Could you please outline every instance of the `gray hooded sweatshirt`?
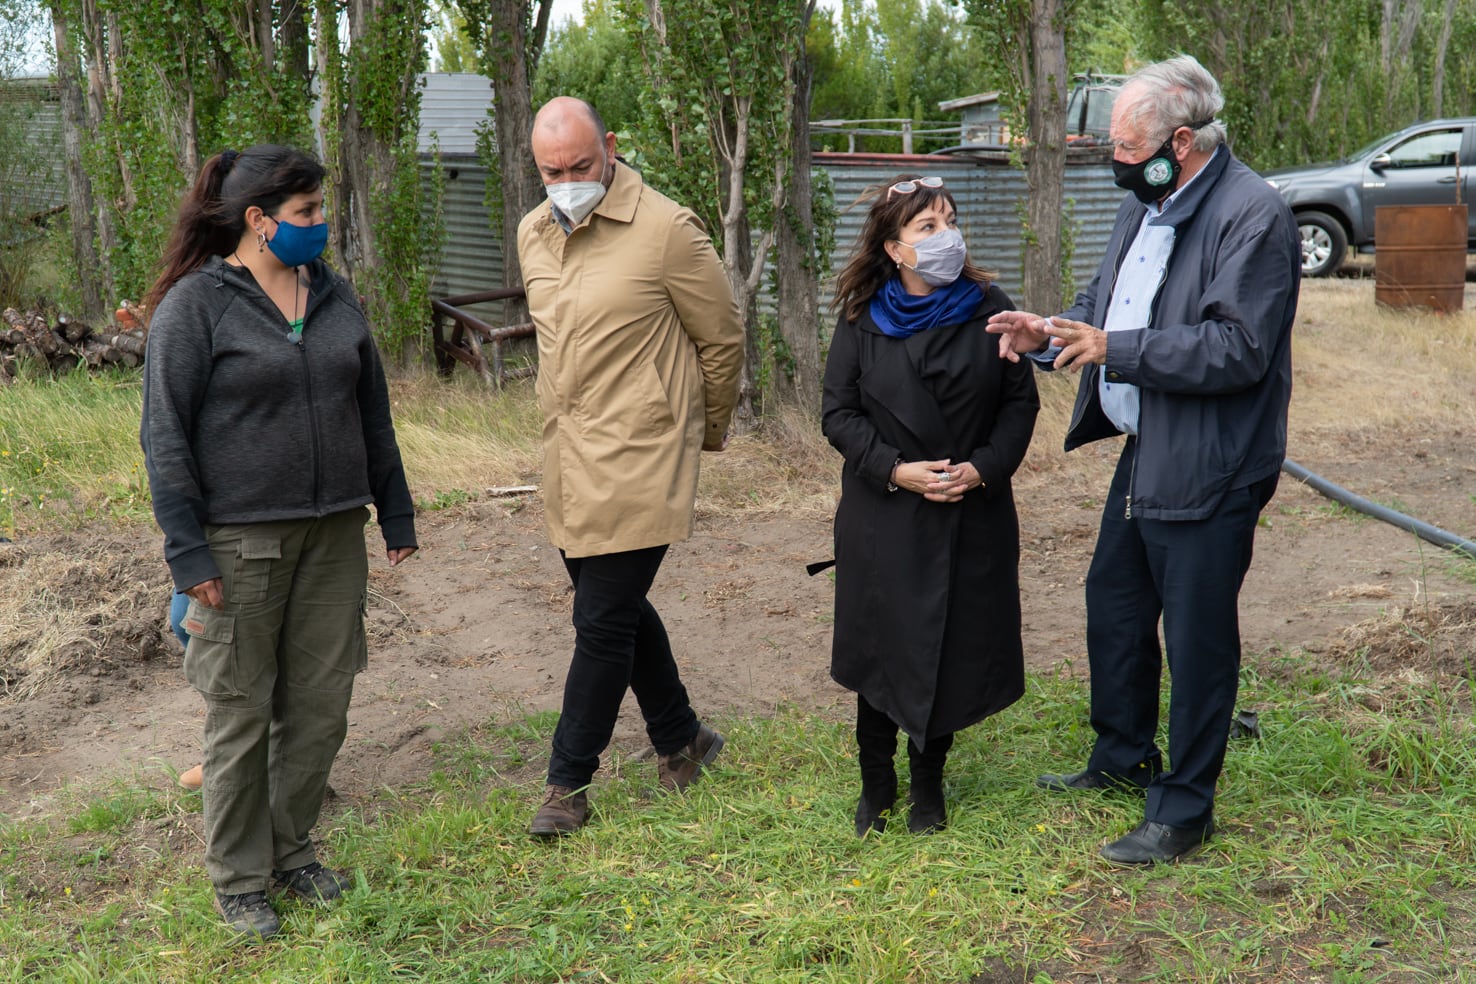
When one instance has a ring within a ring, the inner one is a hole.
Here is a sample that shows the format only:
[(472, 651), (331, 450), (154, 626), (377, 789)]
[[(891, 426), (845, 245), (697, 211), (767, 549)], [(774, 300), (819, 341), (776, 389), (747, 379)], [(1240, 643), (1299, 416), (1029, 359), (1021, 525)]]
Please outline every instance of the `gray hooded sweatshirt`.
[(370, 328), (348, 284), (318, 259), (302, 269), (309, 280), (300, 342), (291, 340), (287, 321), (248, 272), (213, 256), (202, 268), (181, 278), (160, 302), (151, 319), (147, 345), (141, 435), (156, 520), (165, 534), (165, 557), (178, 590), (221, 576), (205, 541), (204, 525), (242, 524), (321, 517), (372, 503), (388, 549), (416, 546), (412, 503), (392, 423), (386, 381)]

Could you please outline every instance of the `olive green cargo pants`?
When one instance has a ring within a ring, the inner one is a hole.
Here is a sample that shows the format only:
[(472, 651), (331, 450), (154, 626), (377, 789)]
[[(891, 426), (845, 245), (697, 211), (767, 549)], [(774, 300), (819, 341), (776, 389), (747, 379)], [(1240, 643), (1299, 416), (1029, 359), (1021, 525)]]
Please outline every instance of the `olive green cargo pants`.
[(309, 833), (318, 818), (331, 766), (344, 738), (354, 677), (368, 662), (363, 619), (367, 585), (367, 558), (363, 531), (369, 511), (361, 507), (317, 519), (206, 527), (207, 539), (223, 578), (224, 609), (216, 610), (191, 602), (183, 624), (190, 636), (184, 663), (186, 677), (206, 700), (203, 796), (207, 871), (218, 893), (233, 894), (266, 890), (273, 870), (289, 870), (316, 860)]

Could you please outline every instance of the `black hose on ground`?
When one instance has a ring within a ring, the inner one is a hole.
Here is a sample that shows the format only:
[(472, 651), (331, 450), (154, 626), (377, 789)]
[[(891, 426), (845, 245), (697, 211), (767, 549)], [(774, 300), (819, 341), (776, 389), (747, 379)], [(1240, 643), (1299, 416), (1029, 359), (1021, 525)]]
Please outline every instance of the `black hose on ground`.
[(1326, 480), (1287, 458), (1283, 463), (1282, 470), (1327, 497), (1348, 507), (1415, 534), (1427, 541), (1446, 548), (1464, 553), (1469, 559), (1476, 560), (1476, 543), (1452, 533), (1372, 502)]

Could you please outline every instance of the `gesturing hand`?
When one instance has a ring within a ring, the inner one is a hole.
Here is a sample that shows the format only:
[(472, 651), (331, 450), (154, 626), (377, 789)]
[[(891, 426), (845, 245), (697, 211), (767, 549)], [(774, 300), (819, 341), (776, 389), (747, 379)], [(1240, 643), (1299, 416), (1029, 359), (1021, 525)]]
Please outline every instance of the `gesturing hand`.
[(1050, 339), (1046, 329), (1047, 319), (1028, 312), (1011, 310), (997, 313), (990, 318), (986, 326), (986, 332), (1000, 335), (999, 346), (999, 356), (1012, 362), (1019, 362), (1019, 354), (1037, 351)]
[(1107, 353), (1107, 333), (1086, 323), (1054, 317), (1047, 320), (1045, 330), (1052, 337), (1058, 340), (1061, 347), (1054, 361), (1055, 368), (1068, 368), (1076, 373), (1086, 363), (1105, 364)]

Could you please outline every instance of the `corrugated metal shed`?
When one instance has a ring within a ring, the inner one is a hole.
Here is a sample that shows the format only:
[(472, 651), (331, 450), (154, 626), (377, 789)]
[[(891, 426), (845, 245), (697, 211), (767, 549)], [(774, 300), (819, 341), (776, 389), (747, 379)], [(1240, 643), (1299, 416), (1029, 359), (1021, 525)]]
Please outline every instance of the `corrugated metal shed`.
[[(476, 292), (501, 286), (503, 264), (500, 236), (485, 202), (488, 170), (477, 157), (477, 129), (488, 124), (493, 95), (489, 78), (475, 73), (427, 73), (423, 78), (418, 138), (423, 184), (428, 198), (438, 160), (444, 175), (441, 211), (447, 239), (432, 286), (432, 296), (443, 297)], [(470, 311), (495, 324), (503, 317), (501, 304), (472, 306)]]
[(477, 128), (488, 122), (493, 96), (490, 79), (476, 73), (425, 73), (421, 78), (423, 83), (418, 134), (418, 152), (423, 155), (431, 152), (433, 143), (438, 145), (442, 156), (475, 157)]
[[(502, 286), (503, 259), (499, 229), (492, 228), (496, 220), (485, 203), (487, 168), (474, 158), (443, 156), (440, 161), (444, 176), (441, 208), (446, 237), (439, 265), (432, 284), (432, 297), (443, 297), (477, 292)], [(494, 324), (502, 318), (501, 304), (473, 306), (471, 311)], [(428, 193), (432, 183), (435, 160), (422, 156), (422, 182)]]
[(65, 204), (66, 194), (60, 102), (57, 87), (49, 78), (22, 78), (0, 82), (0, 114), (5, 114), (7, 125), (17, 126), (21, 134), (15, 145), (21, 152), (9, 154), (0, 165), (0, 196), (4, 196), (7, 213), (29, 216)]

